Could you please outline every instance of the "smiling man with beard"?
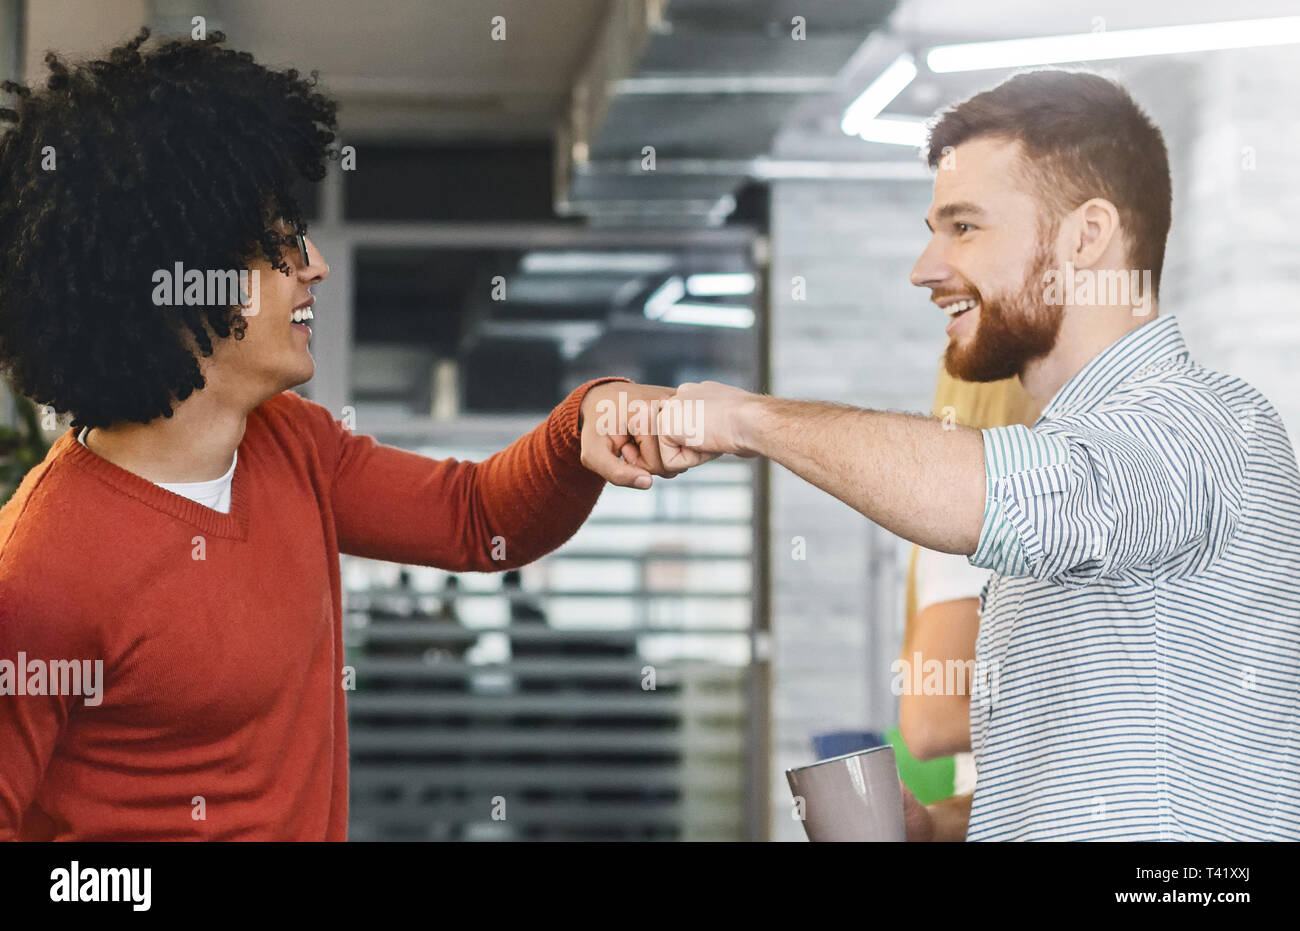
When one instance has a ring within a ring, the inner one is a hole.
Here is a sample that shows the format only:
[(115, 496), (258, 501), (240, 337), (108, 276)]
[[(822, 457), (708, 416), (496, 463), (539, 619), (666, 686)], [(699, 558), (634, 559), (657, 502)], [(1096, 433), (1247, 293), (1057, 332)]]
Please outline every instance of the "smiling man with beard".
[[(924, 808), (908, 799), (909, 837), (916, 839), (1300, 839), (1300, 594), (1300, 476), (1285, 427), (1270, 402), (1238, 378), (1211, 372), (1191, 360), (1174, 316), (1159, 316), (1156, 302), (1170, 217), (1171, 183), (1162, 135), (1121, 86), (1091, 73), (1041, 71), (1021, 74), (942, 113), (931, 130), (926, 156), (937, 177), (926, 222), (933, 235), (911, 274), (950, 318), (945, 363), (956, 377), (982, 382), (1016, 375), (1045, 410), (1033, 428), (949, 429), (933, 418), (758, 396), (718, 383), (682, 385), (659, 419), (665, 463), (683, 468), (719, 453), (767, 456), (914, 544), (967, 557), (994, 574), (982, 594), (970, 723), (979, 779), (974, 795)], [(1151, 280), (1150, 295), (1084, 287), (1053, 299), (1061, 277), (1086, 281)], [(702, 401), (695, 437), (673, 429), (672, 404)]]

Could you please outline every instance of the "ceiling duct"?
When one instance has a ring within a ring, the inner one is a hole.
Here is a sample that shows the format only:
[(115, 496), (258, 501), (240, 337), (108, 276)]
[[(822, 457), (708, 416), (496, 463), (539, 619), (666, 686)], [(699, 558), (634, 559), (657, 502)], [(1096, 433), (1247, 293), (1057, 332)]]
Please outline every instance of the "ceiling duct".
[(760, 177), (773, 140), (791, 110), (809, 95), (835, 92), (840, 70), (892, 12), (898, 0), (845, 3), (840, 0), (615, 0), (597, 41), (574, 86), (568, 111), (556, 135), (556, 209), (559, 214), (585, 216), (595, 224), (693, 226), (720, 225), (735, 207), (735, 191), (746, 178)]

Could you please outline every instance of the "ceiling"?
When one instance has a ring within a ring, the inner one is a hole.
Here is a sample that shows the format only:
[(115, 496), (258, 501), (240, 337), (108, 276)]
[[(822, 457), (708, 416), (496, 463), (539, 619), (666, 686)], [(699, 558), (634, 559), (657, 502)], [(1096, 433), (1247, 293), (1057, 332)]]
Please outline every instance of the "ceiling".
[[(558, 212), (609, 225), (719, 225), (735, 210), (735, 194), (746, 179), (744, 164), (767, 153), (781, 126), (806, 93), (828, 89), (865, 37), (887, 19), (898, 0), (515, 0), (484, 4), (479, 0), (375, 0), (360, 8), (351, 0), (140, 0), (159, 33), (188, 33), (196, 13), (265, 63), (320, 71), (324, 89), (340, 100), (341, 135), (350, 139), (481, 141), (555, 140)], [(667, 163), (653, 173), (641, 171), (639, 161), (647, 144)], [(504, 20), (505, 41), (493, 38), (494, 17)], [(688, 169), (689, 160), (730, 163)], [(792, 36), (796, 17), (806, 25), (805, 35)]]
[(903, 0), (892, 21), (893, 28), (900, 33), (924, 40), (930, 39), (945, 42), (1091, 32), (1099, 28), (1114, 30), (1155, 26), (1296, 15), (1296, 0), (1239, 0), (1228, 5), (1221, 0), (1057, 0), (1050, 2), (1029, 0)]
[[(920, 64), (926, 51), (941, 44), (1221, 21), (1286, 16), (1300, 12), (1295, 0), (1241, 0), (1228, 7), (1219, 0), (1063, 0), (1051, 3), (1029, 0), (901, 0), (885, 27), (871, 35), (841, 72), (836, 90), (806, 96), (788, 117), (773, 144), (772, 153), (784, 159), (818, 159), (846, 164), (856, 162), (903, 164), (917, 161), (912, 151), (904, 147), (864, 142), (839, 131), (840, 120), (848, 104), (903, 51), (912, 52)], [(884, 110), (884, 116), (928, 117), (938, 109), (994, 85), (1010, 72), (995, 70), (948, 74), (932, 74), (922, 66), (920, 75)], [(1102, 69), (1120, 72), (1153, 61), (1139, 58), (1098, 64)]]
[[(549, 139), (570, 109), (573, 88), (600, 48), (611, 12), (626, 7), (662, 8), (659, 27), (628, 65), (633, 76), (730, 74), (752, 77), (837, 78), (846, 94), (876, 74), (870, 54), (848, 57), (883, 20), (878, 36), (917, 50), (936, 43), (1296, 14), (1296, 0), (1148, 0), (872, 0), (493, 0), (366, 0), (128, 0), (28, 0), (28, 69), (31, 73), (48, 47), (76, 56), (99, 51), (148, 22), (160, 31), (189, 31), (191, 17), (200, 14), (262, 60), (321, 72), (324, 85), (341, 99), (344, 130), (351, 134), (458, 139)], [(754, 121), (765, 124), (797, 96), (788, 90), (766, 95), (730, 94), (730, 118), (689, 106), (686, 96), (647, 95), (607, 114), (614, 135), (652, 126), (672, 150), (700, 149), (700, 139), (711, 139), (719, 157), (747, 155), (764, 136)], [(942, 104), (954, 86), (959, 96), (990, 82), (990, 72), (919, 81), (891, 110)], [(808, 25), (807, 43), (778, 42), (793, 15), (803, 15)], [(505, 17), (506, 42), (492, 41), (491, 18)], [(802, 102), (839, 101), (831, 94), (811, 91)]]
[[(610, 0), (450, 0), (415, 2), (407, 0), (221, 0), (151, 0), (154, 21), (188, 31), (191, 16), (200, 11), (209, 18), (209, 27), (225, 30), (232, 44), (250, 51), (263, 62), (320, 70), (324, 87), (341, 101), (340, 120), (344, 132), (354, 137), (375, 134), (393, 137), (503, 139), (548, 137), (565, 105), (575, 76), (610, 5)], [(504, 17), (505, 41), (492, 39), (495, 16)]]
[(638, 17), (636, 2), (621, 5), (602, 31), (596, 49), (574, 88), (573, 105), (558, 132), (559, 208), (612, 225), (720, 225), (734, 211), (736, 190), (751, 176), (751, 162), (767, 155), (782, 125), (803, 98), (832, 90), (842, 69), (866, 38), (886, 21), (898, 0), (889, 0), (670, 0), (651, 15)]

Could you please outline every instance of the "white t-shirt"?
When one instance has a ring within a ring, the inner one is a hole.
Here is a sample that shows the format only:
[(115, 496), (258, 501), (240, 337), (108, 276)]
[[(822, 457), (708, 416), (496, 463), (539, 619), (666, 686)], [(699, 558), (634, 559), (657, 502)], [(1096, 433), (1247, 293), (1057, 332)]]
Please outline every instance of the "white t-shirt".
[[(918, 546), (915, 576), (916, 608), (918, 612), (932, 605), (944, 602), (978, 597), (991, 574), (990, 570), (972, 566), (965, 556), (937, 552)], [(976, 770), (972, 753), (965, 752), (954, 755), (956, 767), (954, 792), (959, 795), (973, 791), (976, 781)]]
[(948, 601), (979, 597), (982, 590), (991, 575), (991, 571), (971, 565), (965, 556), (934, 551), (918, 546), (915, 578), (916, 608), (918, 612), (932, 605)]
[[(230, 513), (233, 478), (237, 463), (237, 450), (232, 458), (232, 463), (228, 471), (220, 478), (202, 482), (180, 483), (153, 483), (161, 488), (194, 501), (199, 504), (225, 514)], [(85, 438), (90, 428), (83, 428), (78, 436), (78, 441), (88, 449)]]

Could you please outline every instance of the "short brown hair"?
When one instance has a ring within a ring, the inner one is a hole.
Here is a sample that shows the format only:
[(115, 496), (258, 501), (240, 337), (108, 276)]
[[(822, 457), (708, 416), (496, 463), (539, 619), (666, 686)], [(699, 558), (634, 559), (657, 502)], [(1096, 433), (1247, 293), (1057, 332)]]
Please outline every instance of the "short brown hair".
[(1047, 69), (1018, 73), (997, 86), (940, 112), (931, 126), (924, 154), (931, 168), (938, 168), (945, 151), (977, 137), (993, 137), (1020, 142), (1029, 159), (1028, 169), (1043, 201), (1048, 205), (1053, 221), (1095, 196), (1115, 204), (1125, 233), (1130, 267), (1151, 270), (1153, 296), (1158, 295), (1165, 246), (1171, 220), (1171, 184), (1167, 151), (1161, 132), (1121, 85), (1096, 73)]

